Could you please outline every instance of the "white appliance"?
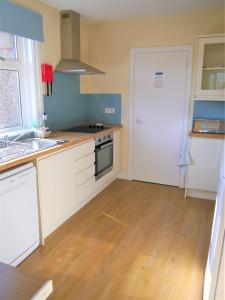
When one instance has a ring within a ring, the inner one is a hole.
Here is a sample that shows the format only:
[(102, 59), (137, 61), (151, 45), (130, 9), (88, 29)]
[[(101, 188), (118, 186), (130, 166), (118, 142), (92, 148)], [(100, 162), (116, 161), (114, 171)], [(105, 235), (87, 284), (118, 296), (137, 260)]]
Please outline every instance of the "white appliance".
[[(223, 252), (225, 251), (224, 247), (225, 231), (225, 157), (224, 155), (223, 160), (220, 179), (217, 196), (212, 230), (211, 239), (206, 270), (205, 274), (204, 291), (204, 295), (203, 300), (209, 300), (213, 299), (216, 300), (220, 300), (225, 299), (225, 295), (219, 297), (218, 295), (224, 294), (224, 288), (222, 291), (220, 282), (223, 281), (222, 276), (224, 276), (222, 271), (223, 265)], [(224, 154), (225, 156), (225, 147), (224, 149)]]
[(30, 163), (2, 173), (0, 173), (0, 261), (16, 266), (38, 247), (40, 241), (39, 234), (38, 206), (37, 197), (36, 170), (32, 163)]

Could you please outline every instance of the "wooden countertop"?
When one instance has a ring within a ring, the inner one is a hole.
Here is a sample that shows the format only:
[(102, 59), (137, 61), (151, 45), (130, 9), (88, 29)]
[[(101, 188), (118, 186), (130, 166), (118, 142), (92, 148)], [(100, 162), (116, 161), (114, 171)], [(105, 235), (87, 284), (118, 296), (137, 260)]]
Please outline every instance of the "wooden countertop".
[[(0, 299), (5, 300), (19, 300), (42, 299), (46, 299), (49, 294), (51, 293), (52, 289), (52, 282), (30, 274), (20, 270), (14, 267), (1, 263), (0, 264)], [(41, 294), (47, 297), (39, 298)]]
[(206, 138), (219, 139), (225, 139), (225, 134), (218, 134), (206, 133), (202, 133), (192, 132), (192, 130), (189, 134), (190, 137)]
[[(71, 132), (57, 131), (52, 133), (49, 138), (55, 139), (66, 140), (70, 142), (68, 143), (73, 143), (72, 147), (73, 146), (75, 142), (75, 145), (86, 141), (91, 140), (95, 138), (100, 135), (117, 130), (121, 129), (122, 127), (122, 125), (114, 125), (107, 129), (106, 129), (100, 132), (94, 133), (83, 133)], [(80, 141), (82, 142), (79, 142)]]
[(104, 131), (92, 134), (83, 133), (69, 132), (57, 131), (52, 133), (49, 137), (49, 138), (62, 140), (67, 140), (68, 142), (64, 144), (56, 146), (50, 148), (35, 152), (31, 154), (24, 156), (22, 156), (16, 159), (10, 160), (6, 162), (0, 164), (0, 171), (4, 171), (6, 170), (17, 166), (28, 162), (33, 161), (50, 154), (61, 151), (66, 149), (80, 144), (91, 140), (102, 134), (113, 131), (118, 130), (122, 128), (122, 125), (113, 125), (108, 129), (104, 130)]

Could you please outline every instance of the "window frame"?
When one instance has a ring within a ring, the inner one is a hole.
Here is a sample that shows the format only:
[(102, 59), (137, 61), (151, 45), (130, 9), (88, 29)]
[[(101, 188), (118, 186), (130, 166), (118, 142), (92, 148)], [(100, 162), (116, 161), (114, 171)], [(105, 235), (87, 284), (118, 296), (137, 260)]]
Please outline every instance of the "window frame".
[(18, 132), (26, 130), (30, 130), (32, 127), (32, 123), (35, 119), (40, 125), (42, 119), (43, 109), (43, 96), (41, 80), (40, 43), (36, 41), (15, 36), (16, 40), (17, 52), (17, 59), (10, 59), (0, 60), (0, 69), (9, 70), (14, 70), (19, 72), (19, 88), (20, 92), (21, 112), (22, 125), (0, 129), (0, 133), (11, 133)]

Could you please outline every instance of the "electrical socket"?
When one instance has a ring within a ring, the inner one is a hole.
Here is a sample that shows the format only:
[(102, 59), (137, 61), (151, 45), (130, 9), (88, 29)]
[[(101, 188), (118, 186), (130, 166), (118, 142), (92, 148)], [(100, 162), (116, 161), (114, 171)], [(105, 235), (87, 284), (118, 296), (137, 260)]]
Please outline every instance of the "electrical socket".
[(115, 107), (106, 107), (105, 109), (105, 113), (108, 114), (115, 114)]

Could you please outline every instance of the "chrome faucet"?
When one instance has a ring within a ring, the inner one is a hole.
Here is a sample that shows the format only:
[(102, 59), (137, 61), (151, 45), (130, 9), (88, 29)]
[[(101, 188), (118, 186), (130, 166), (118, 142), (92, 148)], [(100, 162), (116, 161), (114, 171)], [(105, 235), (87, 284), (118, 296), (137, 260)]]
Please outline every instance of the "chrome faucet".
[(42, 137), (42, 138), (44, 137), (42, 131), (40, 129), (36, 128), (32, 128), (31, 130), (22, 132), (22, 133), (18, 135), (13, 139), (12, 138), (11, 142), (15, 142), (21, 139), (21, 138), (29, 133), (33, 133)]
[(22, 132), (22, 133), (18, 135), (13, 139), (12, 140), (11, 142), (16, 142), (17, 141), (25, 135), (28, 133), (26, 132)]
[(3, 148), (7, 147), (9, 142), (9, 140), (8, 135), (5, 135), (1, 138), (0, 143), (0, 147)]
[(41, 136), (42, 140), (44, 138), (44, 134), (43, 133), (40, 129), (33, 128), (33, 129), (25, 131), (17, 135), (12, 139), (7, 135), (0, 137), (0, 148), (5, 148), (10, 145), (12, 145), (19, 140), (24, 136), (28, 134), (29, 133), (33, 133), (38, 136)]

